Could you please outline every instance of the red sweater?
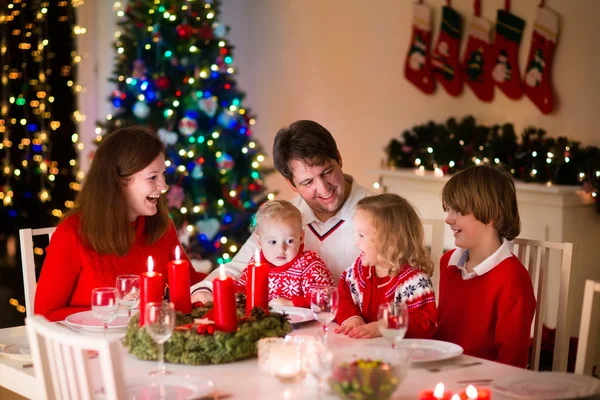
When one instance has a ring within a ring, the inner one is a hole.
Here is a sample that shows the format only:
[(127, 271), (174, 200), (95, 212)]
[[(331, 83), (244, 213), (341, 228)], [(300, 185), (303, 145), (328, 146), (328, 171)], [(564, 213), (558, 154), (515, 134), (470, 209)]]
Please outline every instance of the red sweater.
[(505, 259), (487, 273), (464, 281), (461, 272), (456, 266), (448, 265), (453, 250), (444, 254), (440, 262), (440, 279), (438, 313), (438, 329), (434, 338), (458, 344), (463, 347), (465, 354), (524, 368), (527, 366), (531, 327), (536, 305), (532, 284), (527, 271), (517, 258), (513, 255)]
[[(278, 298), (284, 298), (292, 301), (295, 307), (310, 307), (309, 290), (312, 286), (319, 285), (323, 285), (334, 286), (334, 281), (333, 276), (322, 260), (312, 251), (303, 251), (303, 246), (296, 257), (291, 261), (282, 266), (274, 266), (269, 263), (261, 252), (261, 259), (263, 263), (269, 266), (269, 301)], [(238, 291), (245, 291), (247, 284), (247, 269), (246, 267), (237, 282)], [(253, 265), (254, 259), (253, 257), (248, 265)]]
[[(172, 259), (175, 247), (180, 244), (173, 223), (166, 234), (153, 244), (146, 244), (146, 237), (143, 233), (145, 218), (140, 216), (135, 222), (136, 236), (133, 246), (125, 256), (102, 255), (83, 245), (78, 233), (79, 223), (79, 215), (74, 215), (62, 221), (52, 236), (37, 286), (34, 307), (35, 314), (40, 314), (52, 321), (62, 320), (73, 313), (89, 310), (91, 306), (91, 290), (98, 287), (114, 287), (117, 275), (128, 274), (139, 274), (147, 269), (147, 257), (152, 255), (155, 265), (155, 271), (162, 273), (166, 285), (167, 275), (166, 263)], [(190, 262), (190, 279), (192, 284), (202, 280), (206, 275), (195, 271)], [(184, 253), (182, 258), (190, 261)]]
[(341, 324), (353, 316), (361, 316), (366, 323), (378, 321), (378, 308), (380, 304), (391, 302), (405, 302), (409, 310), (409, 326), (406, 334), (407, 338), (432, 338), (436, 328), (436, 312), (435, 297), (432, 283), (429, 277), (419, 270), (408, 265), (403, 265), (398, 275), (391, 277), (376, 277), (375, 267), (363, 266), (359, 256), (352, 266), (343, 272), (338, 285), (340, 304), (335, 321)]

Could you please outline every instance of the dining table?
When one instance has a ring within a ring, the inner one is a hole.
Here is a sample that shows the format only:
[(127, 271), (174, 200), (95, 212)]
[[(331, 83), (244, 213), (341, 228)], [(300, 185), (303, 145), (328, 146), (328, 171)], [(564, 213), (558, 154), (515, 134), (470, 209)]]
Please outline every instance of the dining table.
[[(260, 370), (257, 357), (226, 364), (195, 366), (167, 363), (168, 369), (182, 379), (191, 378), (210, 381), (216, 391), (221, 395), (220, 399), (318, 399), (320, 394), (316, 380), (310, 373), (303, 380), (290, 383), (282, 383), (274, 377)], [(508, 375), (531, 374), (535, 372), (462, 354), (449, 359), (424, 363), (412, 363), (407, 374), (393, 395), (391, 399), (418, 399), (419, 393), (425, 389), (432, 389), (440, 382), (444, 383), (445, 387), (455, 393), (465, 389), (470, 382), (479, 387), (487, 387), (492, 380)], [(31, 361), (16, 360), (0, 355), (0, 386), (27, 398), (40, 399), (40, 385), (31, 366)], [(143, 361), (128, 353), (126, 348), (121, 346), (121, 358), (126, 384), (148, 376), (150, 372), (156, 369), (156, 361)], [(372, 345), (391, 346), (384, 338), (354, 339), (344, 335), (332, 333), (336, 324), (332, 323), (329, 327), (327, 342), (332, 351), (346, 347), (360, 348), (362, 346)], [(26, 343), (27, 337), (25, 325), (11, 328), (0, 329), (0, 343), (20, 341)], [(317, 321), (295, 325), (291, 335), (319, 336), (322, 328)], [(125, 331), (109, 332), (108, 340), (118, 340), (124, 336)], [(65, 334), (100, 335), (96, 332), (75, 331), (65, 328)], [(328, 389), (320, 396), (324, 399), (337, 399), (336, 395)], [(510, 398), (494, 392), (492, 387), (492, 399), (505, 399)]]

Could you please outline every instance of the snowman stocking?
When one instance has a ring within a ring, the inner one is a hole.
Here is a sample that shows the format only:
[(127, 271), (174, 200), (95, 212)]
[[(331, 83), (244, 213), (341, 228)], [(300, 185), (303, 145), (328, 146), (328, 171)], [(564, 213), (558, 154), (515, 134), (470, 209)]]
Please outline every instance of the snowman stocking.
[(424, 4), (414, 3), (414, 12), (413, 29), (411, 41), (405, 64), (405, 77), (422, 91), (427, 94), (433, 93), (435, 89), (435, 83), (429, 58), (429, 49), (431, 41), (431, 7)]
[(443, 7), (442, 16), (442, 22), (440, 31), (432, 57), (432, 62), (434, 70), (434, 75), (437, 81), (439, 81), (448, 93), (453, 96), (458, 96), (462, 90), (462, 81), (459, 66), (459, 55), (460, 41), (462, 33), (462, 25), (461, 16), (453, 8), (448, 5)]
[(491, 75), (493, 60), (492, 48), (490, 44), (491, 28), (491, 22), (480, 17), (477, 10), (475, 15), (469, 23), (467, 30), (467, 45), (462, 64), (462, 78), (480, 100), (487, 102), (492, 101), (494, 96), (494, 83)]
[[(524, 20), (510, 13), (506, 6), (506, 10), (498, 10), (496, 28), (496, 36), (494, 46), (494, 64), (492, 72), (492, 77), (498, 87), (511, 99), (519, 99), (522, 95), (522, 89), (519, 71), (518, 56), (518, 50), (525, 24)], [(507, 6), (509, 1), (507, 0)]]
[(531, 46), (524, 78), (525, 83), (524, 88), (526, 94), (541, 111), (545, 114), (549, 114), (553, 108), (553, 95), (550, 81), (551, 65), (558, 35), (558, 15), (551, 10), (545, 7), (540, 7), (537, 12)]

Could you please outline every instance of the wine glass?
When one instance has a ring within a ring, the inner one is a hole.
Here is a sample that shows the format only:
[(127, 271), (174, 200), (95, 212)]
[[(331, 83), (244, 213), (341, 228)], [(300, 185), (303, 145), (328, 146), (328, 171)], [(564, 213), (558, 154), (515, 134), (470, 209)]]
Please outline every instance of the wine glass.
[(325, 392), (325, 383), (332, 373), (333, 365), (333, 355), (329, 348), (324, 343), (313, 337), (313, 340), (308, 342), (305, 356), (306, 360), (307, 368), (316, 380), (317, 382), (318, 394), (318, 398), (321, 399)]
[(104, 336), (105, 338), (108, 330), (108, 325), (116, 318), (118, 309), (117, 296), (117, 288), (112, 287), (93, 288), (91, 295), (91, 303), (93, 316), (103, 322), (104, 330)]
[(316, 319), (323, 325), (323, 342), (327, 344), (327, 325), (335, 318), (338, 308), (339, 300), (338, 289), (334, 286), (312, 286), (309, 291), (311, 308)]
[(118, 294), (118, 298), (120, 305), (127, 309), (128, 313), (128, 317), (131, 317), (132, 311), (138, 306), (140, 299), (140, 293), (139, 289), (140, 281), (139, 275), (121, 275), (116, 277), (116, 287)]
[(175, 327), (176, 314), (174, 304), (169, 302), (152, 302), (145, 305), (145, 322), (144, 326), (149, 334), (158, 346), (158, 370), (150, 373), (150, 375), (161, 374), (161, 375), (170, 374), (171, 372), (167, 370), (164, 364), (164, 344), (170, 337)]
[(392, 343), (392, 348), (396, 349), (396, 342), (404, 337), (408, 328), (409, 316), (408, 308), (405, 303), (399, 303), (392, 302), (388, 303), (380, 304), (378, 311), (378, 327), (383, 337)]

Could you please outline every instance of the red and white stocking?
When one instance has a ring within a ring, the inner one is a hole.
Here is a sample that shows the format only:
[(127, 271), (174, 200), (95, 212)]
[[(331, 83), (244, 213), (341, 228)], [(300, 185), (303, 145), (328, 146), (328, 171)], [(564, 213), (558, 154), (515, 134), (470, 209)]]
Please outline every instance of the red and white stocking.
[(429, 51), (431, 40), (431, 7), (424, 4), (415, 3), (413, 7), (414, 12), (412, 37), (405, 64), (405, 77), (412, 83), (422, 91), (427, 94), (433, 93), (435, 89), (435, 83), (429, 57)]
[(432, 56), (432, 63), (435, 77), (450, 95), (457, 96), (462, 92), (462, 81), (459, 66), (459, 56), (460, 42), (462, 34), (462, 23), (460, 14), (453, 9), (450, 5), (450, 0), (446, 0), (448, 5), (443, 7), (442, 15), (442, 19), (440, 31)]
[(492, 101), (494, 96), (494, 83), (491, 75), (493, 63), (494, 65), (493, 50), (490, 41), (492, 26), (491, 22), (480, 17), (480, 4), (479, 0), (475, 0), (475, 15), (469, 22), (467, 29), (467, 44), (462, 63), (462, 76), (463, 80), (480, 100), (487, 102)]
[(506, 5), (505, 10), (498, 10), (496, 28), (496, 36), (494, 44), (494, 65), (492, 71), (492, 77), (498, 87), (511, 99), (519, 99), (522, 95), (523, 91), (521, 83), (519, 71), (518, 54), (519, 47), (525, 24), (524, 20), (509, 12), (510, 4), (510, 0), (505, 0)]
[(540, 110), (545, 114), (549, 114), (553, 109), (554, 104), (552, 87), (550, 82), (551, 66), (558, 35), (558, 16), (556, 13), (542, 5), (537, 12), (530, 50), (524, 78), (524, 84), (525, 93)]

